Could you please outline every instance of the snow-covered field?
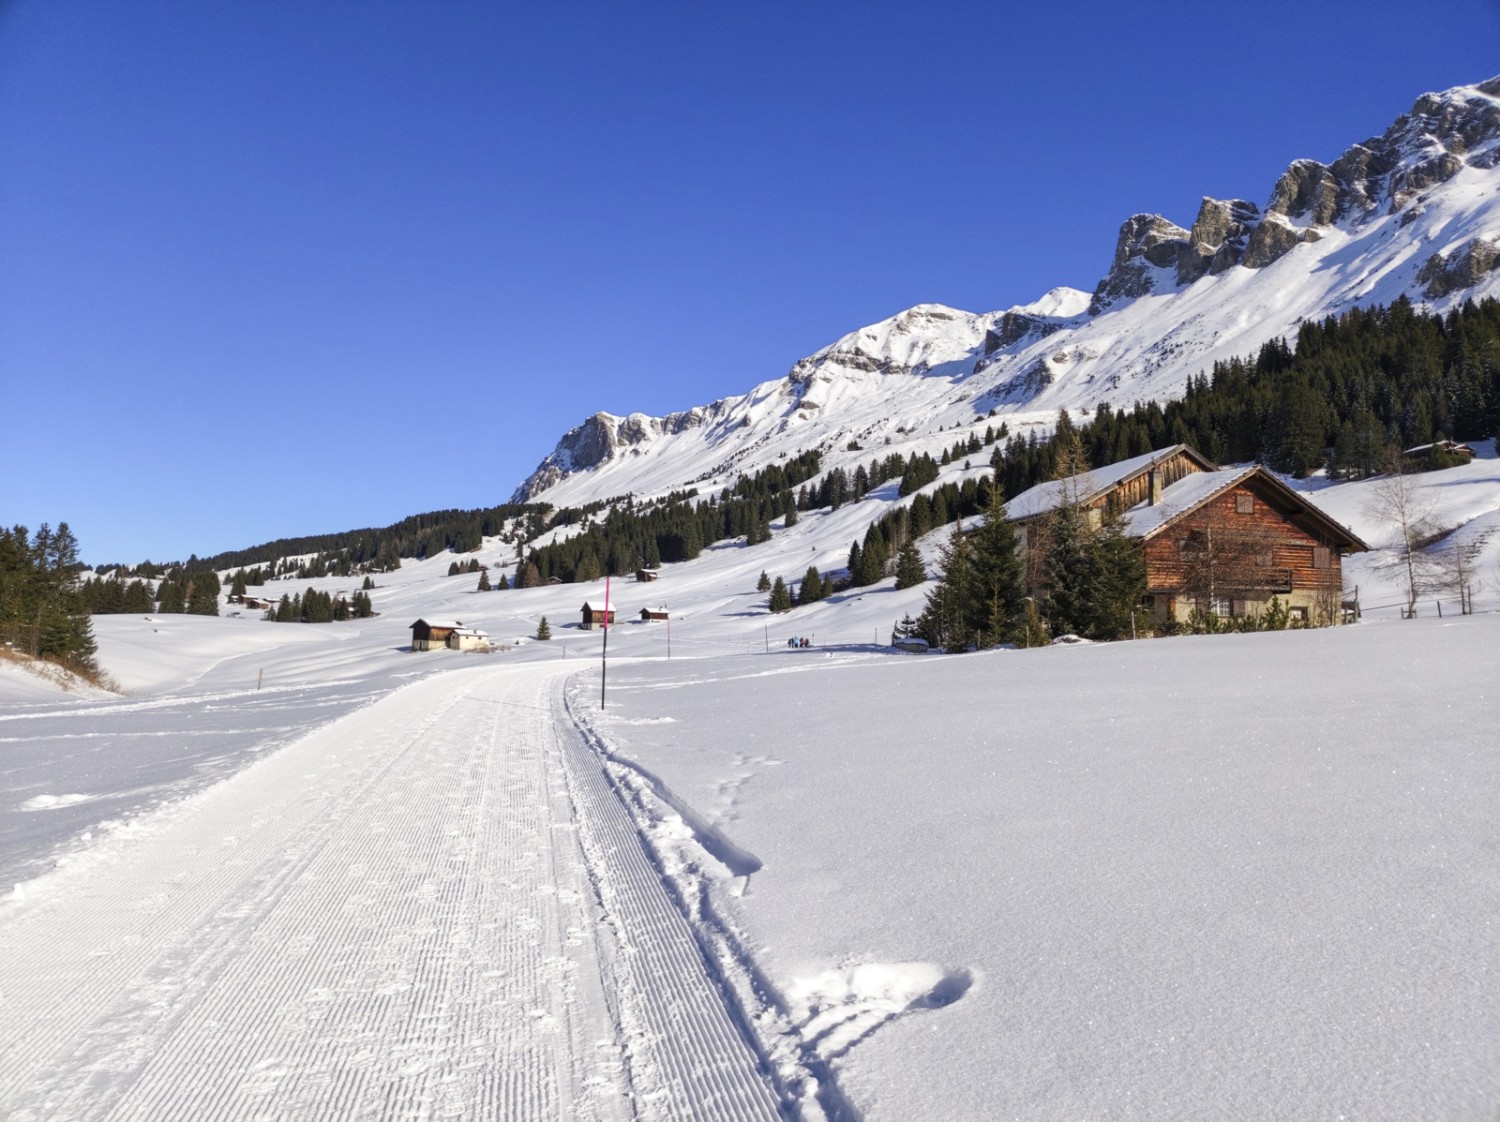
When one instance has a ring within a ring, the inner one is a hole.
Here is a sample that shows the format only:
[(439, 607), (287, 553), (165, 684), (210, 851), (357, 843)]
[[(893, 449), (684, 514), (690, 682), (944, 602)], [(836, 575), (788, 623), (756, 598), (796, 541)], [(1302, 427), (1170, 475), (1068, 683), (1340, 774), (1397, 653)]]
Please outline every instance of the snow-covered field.
[[(1420, 477), (1453, 541), (1475, 545), (1478, 613), (1398, 618), (1399, 588), (1365, 556), (1348, 567), (1371, 611), (1359, 627), (944, 656), (896, 656), (881, 644), (925, 593), (881, 584), (770, 618), (755, 577), (835, 568), (891, 494), (804, 518), (756, 548), (728, 542), (644, 585), (614, 581), (607, 707), (600, 711), (600, 633), (577, 630), (577, 606), (603, 585), (479, 593), (440, 556), (379, 577), (374, 621), (280, 626), (249, 617), (97, 617), (101, 660), (128, 696), (69, 695), (7, 667), (0, 679), (0, 858), (14, 887), (0, 903), (0, 1116), (12, 1121), (119, 1118), (922, 1118), (1494, 1118), (1500, 1114), (1500, 728), (1500, 537), (1500, 463), (1487, 443), (1474, 464)], [(495, 654), (409, 653), (407, 624), (419, 616), (460, 618), (503, 644)], [(1365, 516), (1370, 485), (1312, 482), (1311, 497), (1377, 544), (1386, 531)], [(272, 590), (353, 589), (356, 581), (280, 581)], [(495, 541), (478, 556), (508, 573), (514, 549)], [(672, 626), (623, 621), (666, 603)], [(556, 638), (528, 641), (545, 613)]]

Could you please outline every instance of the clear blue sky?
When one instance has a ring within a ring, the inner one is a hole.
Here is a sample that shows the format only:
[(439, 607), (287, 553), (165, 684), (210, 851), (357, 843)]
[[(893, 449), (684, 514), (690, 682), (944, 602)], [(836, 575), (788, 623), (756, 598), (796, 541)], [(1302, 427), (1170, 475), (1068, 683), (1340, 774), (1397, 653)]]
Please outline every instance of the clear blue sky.
[(1143, 210), (1190, 223), (1202, 194), (1265, 201), (1278, 174), (1297, 156), (1327, 160), (1386, 125), (1423, 93), (1500, 74), (1500, 0), (1224, 5), (1194, 3), (461, 3), (0, 0), (0, 407), (7, 421), (0, 470), (0, 523), (70, 522), (90, 562), (180, 559), (293, 535), (384, 524), (423, 510), (502, 503), (563, 433), (595, 410), (666, 412), (746, 390), (846, 332), (927, 300), (982, 312), (1030, 300), (1059, 284), (1091, 289), (1107, 267), (1121, 220)]

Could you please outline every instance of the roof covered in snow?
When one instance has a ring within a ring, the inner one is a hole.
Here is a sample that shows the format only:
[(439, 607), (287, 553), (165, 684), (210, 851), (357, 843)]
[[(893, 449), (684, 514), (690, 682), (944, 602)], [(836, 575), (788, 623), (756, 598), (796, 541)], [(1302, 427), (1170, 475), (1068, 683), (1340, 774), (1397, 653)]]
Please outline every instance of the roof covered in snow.
[(1214, 465), (1186, 444), (1177, 444), (1169, 447), (1141, 455), (1062, 480), (1051, 480), (1028, 489), (1006, 503), (1007, 513), (1012, 520), (1020, 520), (1049, 512), (1062, 503), (1065, 497), (1088, 503), (1129, 479), (1180, 454), (1185, 454), (1197, 461), (1208, 471), (1213, 471)]

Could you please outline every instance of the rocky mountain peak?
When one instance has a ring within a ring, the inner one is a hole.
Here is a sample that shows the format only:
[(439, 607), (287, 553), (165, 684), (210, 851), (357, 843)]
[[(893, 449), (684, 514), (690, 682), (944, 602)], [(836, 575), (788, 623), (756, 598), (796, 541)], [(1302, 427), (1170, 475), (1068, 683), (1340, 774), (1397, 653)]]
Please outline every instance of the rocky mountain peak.
[[(1121, 226), (1112, 266), (1095, 291), (1089, 314), (1097, 315), (1118, 300), (1143, 296), (1169, 281), (1181, 286), (1232, 267), (1264, 268), (1301, 243), (1320, 240), (1320, 230), (1341, 223), (1358, 223), (1401, 210), (1435, 186), (1453, 178), (1466, 167), (1491, 168), (1500, 163), (1500, 81), (1500, 76), (1480, 84), (1423, 96), (1381, 136), (1353, 145), (1330, 165), (1306, 158), (1293, 161), (1275, 184), (1264, 214), (1246, 201), (1205, 199), (1190, 232), (1157, 215), (1137, 214)], [(1490, 260), (1487, 243), (1441, 263), (1429, 262), (1434, 294), (1449, 290)]]

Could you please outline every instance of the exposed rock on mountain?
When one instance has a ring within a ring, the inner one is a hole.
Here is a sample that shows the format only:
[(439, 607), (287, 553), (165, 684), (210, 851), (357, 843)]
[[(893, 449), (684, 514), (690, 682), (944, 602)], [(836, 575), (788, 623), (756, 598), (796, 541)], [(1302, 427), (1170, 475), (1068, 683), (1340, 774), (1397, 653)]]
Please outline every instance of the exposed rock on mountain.
[(1451, 255), (1435, 254), (1425, 262), (1417, 278), (1424, 286), (1424, 294), (1433, 299), (1444, 297), (1456, 291), (1473, 287), (1486, 274), (1493, 270), (1500, 256), (1500, 248), (1494, 241), (1476, 237)]
[(1189, 230), (1159, 215), (1135, 214), (1121, 226), (1110, 267), (1091, 294), (1061, 287), (1030, 304), (981, 315), (927, 303), (847, 335), (742, 396), (667, 417), (595, 415), (564, 438), (515, 495), (563, 503), (634, 491), (645, 493), (722, 480), (816, 446), (829, 466), (854, 462), (856, 447), (942, 447), (940, 432), (982, 420), (992, 409), (1015, 424), (1049, 425), (1060, 407), (1083, 414), (1105, 401), (1119, 404), (1178, 396), (1187, 380), (1219, 360), (1251, 354), (1270, 338), (1294, 336), (1301, 321), (1407, 297), (1437, 310), (1461, 300), (1500, 293), (1500, 77), (1421, 97), (1381, 135), (1352, 145), (1330, 163), (1295, 159), (1275, 182), (1264, 210), (1249, 201), (1205, 198)]

